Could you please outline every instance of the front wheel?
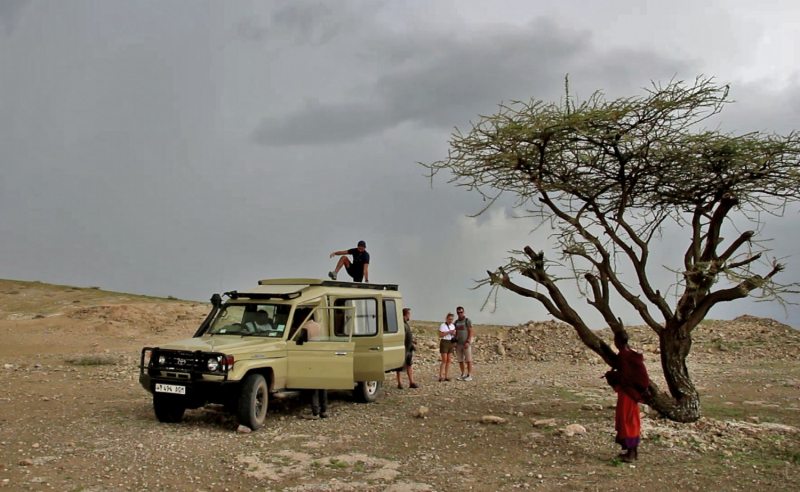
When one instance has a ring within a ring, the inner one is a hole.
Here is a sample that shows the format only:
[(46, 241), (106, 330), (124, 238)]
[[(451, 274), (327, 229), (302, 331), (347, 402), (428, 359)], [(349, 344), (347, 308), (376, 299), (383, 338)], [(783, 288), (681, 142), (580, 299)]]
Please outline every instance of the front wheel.
[(180, 422), (186, 409), (186, 404), (185, 397), (170, 394), (156, 393), (153, 396), (153, 404), (156, 417), (160, 422), (169, 423), (175, 423)]
[(238, 404), (238, 420), (240, 424), (248, 427), (254, 431), (262, 427), (266, 418), (268, 403), (268, 387), (265, 378), (259, 374), (250, 374), (243, 380), (241, 394)]
[(363, 403), (371, 403), (377, 400), (379, 394), (382, 386), (382, 383), (378, 381), (364, 381), (362, 382), (358, 382), (356, 387), (354, 390), (354, 396), (357, 401)]

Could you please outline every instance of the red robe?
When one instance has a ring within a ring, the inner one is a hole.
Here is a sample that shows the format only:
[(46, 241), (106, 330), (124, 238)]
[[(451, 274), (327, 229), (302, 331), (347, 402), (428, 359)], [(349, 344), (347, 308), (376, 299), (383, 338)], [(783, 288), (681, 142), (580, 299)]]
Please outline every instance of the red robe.
[[(635, 401), (623, 391), (616, 389), (618, 396), (615, 418), (615, 429), (617, 433), (616, 441), (623, 445), (622, 440), (638, 438), (641, 433), (641, 421), (638, 403)], [(637, 446), (627, 445), (625, 448)]]
[(625, 449), (637, 447), (641, 431), (641, 421), (638, 403), (643, 401), (643, 394), (649, 386), (650, 380), (643, 362), (643, 356), (629, 349), (619, 351), (616, 368), (608, 378), (618, 395), (615, 419), (615, 428), (617, 432), (617, 440)]

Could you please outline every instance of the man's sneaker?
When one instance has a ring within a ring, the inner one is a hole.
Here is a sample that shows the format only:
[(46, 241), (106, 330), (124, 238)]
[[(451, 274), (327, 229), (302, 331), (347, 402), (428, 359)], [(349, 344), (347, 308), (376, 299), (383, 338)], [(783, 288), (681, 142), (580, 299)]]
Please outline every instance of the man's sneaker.
[(328, 274), (328, 275), (333, 281), (337, 280), (337, 274), (335, 272), (331, 271)]
[(472, 381), (473, 379), (471, 375), (467, 375), (461, 378), (463, 379), (461, 380), (466, 381)]
[(464, 380), (466, 377), (466, 375), (462, 374), (456, 379), (459, 380)]
[(302, 414), (301, 417), (302, 419), (309, 420), (317, 420), (321, 417), (319, 415), (315, 414)]

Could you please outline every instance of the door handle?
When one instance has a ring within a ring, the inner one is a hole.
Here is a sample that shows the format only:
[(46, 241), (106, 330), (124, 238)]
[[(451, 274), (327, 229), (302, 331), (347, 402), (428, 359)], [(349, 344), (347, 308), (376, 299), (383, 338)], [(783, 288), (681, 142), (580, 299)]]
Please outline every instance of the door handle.
[(370, 350), (373, 351), (378, 351), (382, 348), (380, 347), (370, 347)]
[(347, 352), (335, 352), (335, 355), (338, 356), (342, 356), (347, 355)]

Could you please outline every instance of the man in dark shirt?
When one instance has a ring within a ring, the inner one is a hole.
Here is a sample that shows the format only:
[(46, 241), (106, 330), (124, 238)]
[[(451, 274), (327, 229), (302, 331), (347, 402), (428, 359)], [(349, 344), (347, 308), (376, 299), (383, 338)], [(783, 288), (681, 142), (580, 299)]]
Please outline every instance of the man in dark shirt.
[[(330, 257), (341, 256), (334, 271), (329, 272), (329, 277), (334, 280), (337, 280), (337, 275), (340, 269), (344, 267), (349, 275), (351, 276), (354, 282), (364, 282), (369, 283), (369, 271), (370, 256), (366, 249), (366, 244), (363, 240), (358, 242), (357, 248), (352, 248), (348, 250), (338, 251), (331, 253)], [(353, 259), (351, 262), (347, 255), (352, 255)]]
[(409, 378), (409, 387), (413, 389), (420, 387), (414, 382), (413, 367), (413, 356), (416, 346), (412, 331), (409, 324), (411, 308), (403, 308), (403, 312), (405, 336), (404, 343), (406, 354), (404, 366), (396, 370), (397, 380), (397, 385), (398, 389), (403, 389), (401, 377), (402, 370), (406, 370)]

